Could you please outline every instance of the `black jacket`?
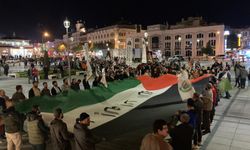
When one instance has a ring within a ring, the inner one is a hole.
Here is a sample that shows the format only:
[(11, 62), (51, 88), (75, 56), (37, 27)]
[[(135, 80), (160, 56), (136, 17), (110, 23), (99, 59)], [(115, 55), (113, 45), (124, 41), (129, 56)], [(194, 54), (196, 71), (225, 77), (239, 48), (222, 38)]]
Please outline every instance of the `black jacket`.
[[(51, 92), (52, 96), (56, 96), (57, 94), (56, 90), (53, 86), (51, 90)], [(60, 88), (61, 87), (58, 87), (60, 91), (61, 92), (62, 92)]]
[(76, 144), (75, 150), (95, 150), (95, 144), (99, 142), (101, 140), (98, 138), (93, 136), (91, 132), (86, 125), (82, 125), (82, 124), (77, 123), (74, 125), (74, 129), (73, 131), (75, 138), (75, 146)]
[(87, 90), (85, 89), (90, 89), (90, 86), (88, 81), (84, 79), (83, 79), (82, 83), (83, 82), (84, 89)]
[(52, 143), (53, 147), (54, 145), (54, 150), (71, 150), (70, 141), (71, 136), (72, 136), (68, 131), (66, 123), (65, 123), (61, 120), (55, 119), (51, 122), (50, 127), (50, 131)]
[(192, 144), (193, 128), (187, 123), (183, 123), (185, 124), (181, 124), (177, 126), (170, 132), (170, 136), (172, 137), (172, 145), (174, 149), (175, 150), (192, 150)]
[(15, 106), (13, 106), (9, 108), (4, 111), (3, 116), (3, 120), (5, 127), (5, 132), (10, 133), (15, 133), (20, 131), (21, 129), (21, 121), (19, 112), (16, 111), (14, 107)]

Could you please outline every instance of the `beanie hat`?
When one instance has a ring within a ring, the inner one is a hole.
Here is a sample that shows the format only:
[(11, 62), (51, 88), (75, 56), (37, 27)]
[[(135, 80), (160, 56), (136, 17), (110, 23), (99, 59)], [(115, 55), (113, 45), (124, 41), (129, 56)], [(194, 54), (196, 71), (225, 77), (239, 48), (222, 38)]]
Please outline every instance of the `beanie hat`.
[(58, 118), (62, 112), (62, 109), (61, 108), (57, 108), (56, 110), (55, 108), (54, 115), (57, 119)]
[(88, 114), (84, 112), (82, 113), (81, 113), (78, 119), (79, 121), (83, 121), (85, 119), (89, 117), (89, 114)]

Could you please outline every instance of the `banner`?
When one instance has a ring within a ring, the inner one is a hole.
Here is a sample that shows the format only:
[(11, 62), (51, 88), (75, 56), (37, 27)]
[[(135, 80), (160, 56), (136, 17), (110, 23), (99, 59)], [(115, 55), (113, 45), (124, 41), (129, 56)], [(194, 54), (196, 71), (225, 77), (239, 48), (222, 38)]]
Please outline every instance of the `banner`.
[(182, 70), (180, 74), (177, 75), (178, 79), (178, 89), (180, 96), (183, 101), (189, 99), (187, 98), (192, 98), (194, 93), (195, 93), (195, 91), (191, 83), (188, 78), (188, 74), (187, 71), (183, 70)]

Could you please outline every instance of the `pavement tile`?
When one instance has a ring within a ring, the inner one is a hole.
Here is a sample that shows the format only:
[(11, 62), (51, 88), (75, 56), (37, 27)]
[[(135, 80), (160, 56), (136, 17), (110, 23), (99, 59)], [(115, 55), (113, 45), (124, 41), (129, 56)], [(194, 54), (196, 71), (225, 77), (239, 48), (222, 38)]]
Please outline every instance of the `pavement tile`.
[(222, 122), (220, 125), (220, 126), (225, 127), (230, 127), (235, 128), (239, 125), (237, 123), (229, 122)]
[(233, 139), (233, 140), (237, 141), (246, 142), (250, 142), (250, 135), (237, 134), (236, 133)]
[(234, 140), (231, 145), (231, 146), (245, 149), (250, 149), (250, 143), (248, 142), (243, 142)]
[(242, 129), (237, 129), (235, 134), (245, 135), (249, 135), (250, 137), (250, 130)]
[(230, 150), (230, 146), (221, 144), (213, 143), (211, 142), (207, 148), (205, 149), (208, 150)]
[(214, 136), (215, 137), (228, 139), (232, 140), (234, 138), (234, 134), (236, 133), (231, 132), (227, 132), (217, 131)]
[(237, 128), (237, 129), (241, 129), (250, 130), (250, 123), (249, 125), (247, 124), (239, 124)]
[(211, 143), (215, 143), (225, 145), (230, 145), (232, 141), (232, 139), (229, 139), (220, 137), (214, 136), (212, 140), (211, 139)]
[(229, 127), (221, 126), (216, 130), (219, 131), (224, 132), (235, 133), (236, 129), (236, 127)]

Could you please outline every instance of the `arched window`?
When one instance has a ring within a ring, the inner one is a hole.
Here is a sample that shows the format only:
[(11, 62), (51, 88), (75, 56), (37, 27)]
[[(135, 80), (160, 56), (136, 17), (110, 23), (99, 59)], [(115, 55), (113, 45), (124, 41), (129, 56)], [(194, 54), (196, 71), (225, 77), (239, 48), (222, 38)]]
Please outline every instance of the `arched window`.
[(153, 37), (152, 38), (152, 48), (159, 48), (159, 37), (155, 36)]

